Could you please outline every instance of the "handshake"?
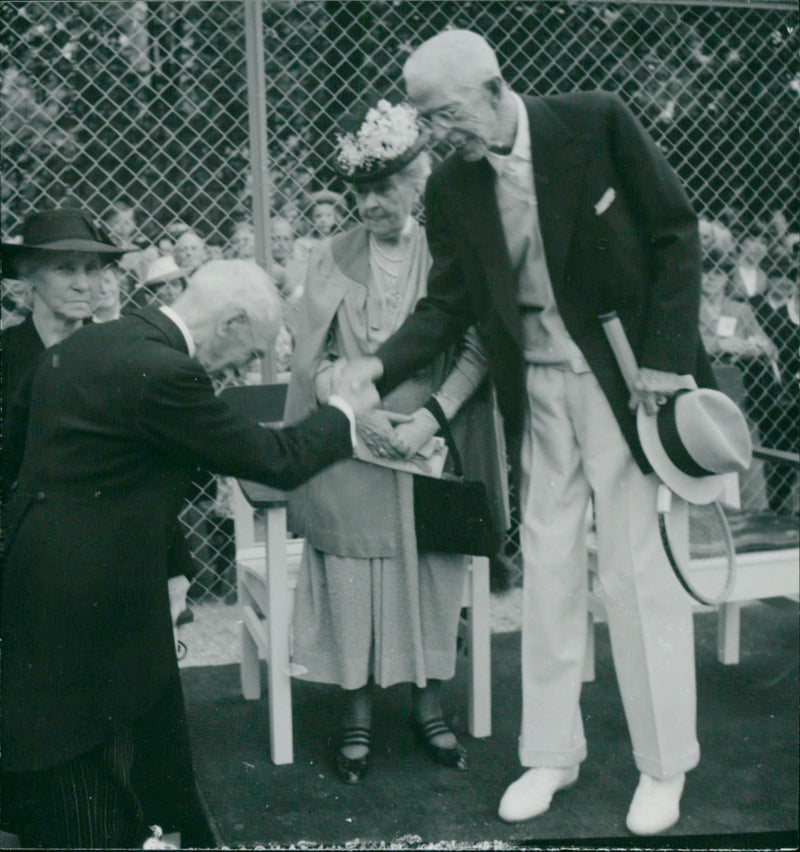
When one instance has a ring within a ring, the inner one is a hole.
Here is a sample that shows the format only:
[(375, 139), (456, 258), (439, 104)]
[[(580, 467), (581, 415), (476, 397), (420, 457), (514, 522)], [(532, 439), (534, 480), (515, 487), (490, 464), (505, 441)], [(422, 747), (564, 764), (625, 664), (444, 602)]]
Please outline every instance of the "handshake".
[(352, 408), (356, 416), (377, 407), (380, 403), (380, 398), (374, 384), (383, 374), (383, 365), (377, 357), (364, 357), (353, 360), (339, 359), (334, 363), (330, 383), (331, 395), (335, 395), (345, 400)]

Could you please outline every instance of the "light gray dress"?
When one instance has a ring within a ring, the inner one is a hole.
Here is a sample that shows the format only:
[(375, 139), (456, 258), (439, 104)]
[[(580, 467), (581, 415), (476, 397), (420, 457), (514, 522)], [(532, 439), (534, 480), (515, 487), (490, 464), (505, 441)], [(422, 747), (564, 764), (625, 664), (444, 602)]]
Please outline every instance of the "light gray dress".
[[(365, 685), (371, 676), (380, 687), (408, 681), (423, 687), (429, 678), (448, 679), (454, 676), (458, 622), (465, 579), (466, 559), (462, 555), (418, 554), (414, 529), (412, 475), (349, 459), (319, 474), (291, 500), (290, 524), (307, 539), (297, 586), (294, 618), (293, 671), (304, 679), (338, 684), (350, 690)], [(415, 223), (407, 237), (406, 256), (395, 286), (370, 260), (367, 231), (360, 226), (323, 244), (310, 260), (296, 356), (290, 386), (286, 421), (291, 422), (308, 409), (313, 391), (313, 378), (331, 354), (350, 358), (371, 354), (396, 330), (424, 293), (430, 261), (423, 229)], [(384, 399), (384, 408), (411, 414), (442, 384), (443, 361), (422, 371)]]

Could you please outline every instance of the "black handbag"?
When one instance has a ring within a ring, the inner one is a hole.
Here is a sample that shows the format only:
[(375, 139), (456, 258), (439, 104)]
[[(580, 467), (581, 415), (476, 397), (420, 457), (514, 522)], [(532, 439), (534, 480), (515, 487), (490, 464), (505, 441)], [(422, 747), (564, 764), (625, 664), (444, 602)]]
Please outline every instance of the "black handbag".
[(464, 479), (461, 459), (445, 416), (437, 401), (432, 398), (424, 406), (436, 418), (452, 459), (454, 474), (445, 474), (440, 478), (414, 474), (413, 478), (415, 525), (418, 550), (423, 551), (493, 557), (499, 548), (500, 538), (491, 510), (487, 489), (482, 481)]

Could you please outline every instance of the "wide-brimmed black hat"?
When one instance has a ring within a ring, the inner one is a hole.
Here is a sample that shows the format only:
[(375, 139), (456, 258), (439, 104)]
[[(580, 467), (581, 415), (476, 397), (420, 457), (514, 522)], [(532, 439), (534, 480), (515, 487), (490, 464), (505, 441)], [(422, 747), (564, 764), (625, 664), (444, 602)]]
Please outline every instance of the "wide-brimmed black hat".
[[(341, 178), (351, 184), (358, 185), (383, 179), (399, 171), (416, 158), (428, 144), (430, 134), (419, 122), (413, 107), (406, 103), (392, 103), (382, 99), (373, 106), (359, 105), (346, 116), (344, 127), (349, 131), (339, 135), (334, 167)], [(398, 146), (398, 141), (406, 137), (408, 144)]]
[(61, 208), (52, 210), (38, 211), (25, 218), (22, 228), (21, 243), (1, 243), (3, 271), (6, 276), (13, 277), (17, 274), (16, 261), (23, 254), (33, 251), (59, 252), (68, 251), (88, 252), (100, 255), (102, 260), (109, 261), (131, 251), (136, 251), (136, 247), (124, 247), (115, 243), (110, 236), (83, 211), (77, 208)]

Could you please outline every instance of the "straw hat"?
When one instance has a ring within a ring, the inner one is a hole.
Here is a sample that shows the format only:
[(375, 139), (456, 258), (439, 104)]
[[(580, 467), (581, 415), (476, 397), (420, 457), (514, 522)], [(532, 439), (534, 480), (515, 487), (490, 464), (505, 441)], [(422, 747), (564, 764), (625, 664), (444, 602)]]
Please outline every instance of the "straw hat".
[(733, 401), (720, 391), (702, 388), (681, 391), (666, 402), (655, 415), (648, 414), (643, 406), (639, 406), (637, 417), (638, 435), (646, 457), (661, 480), (676, 494), (691, 503), (702, 504), (711, 502), (721, 494), (724, 484), (722, 474), (745, 471), (752, 461), (752, 445), (749, 430), (743, 414)]
[(167, 255), (154, 259), (148, 266), (146, 272), (144, 281), (140, 284), (145, 287), (168, 282), (177, 278), (186, 276), (186, 271), (177, 265), (176, 261), (172, 255)]
[(86, 252), (98, 254), (102, 262), (113, 260), (130, 251), (134, 251), (136, 247), (122, 247), (113, 242), (112, 238), (83, 211), (77, 208), (63, 208), (35, 212), (26, 218), (22, 227), (21, 242), (1, 243), (4, 276), (15, 277), (17, 260), (26, 253), (43, 251), (52, 252)]

